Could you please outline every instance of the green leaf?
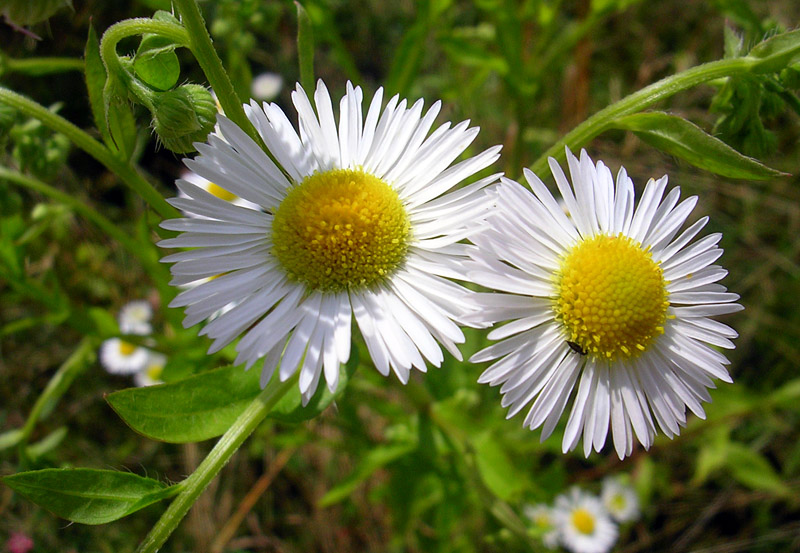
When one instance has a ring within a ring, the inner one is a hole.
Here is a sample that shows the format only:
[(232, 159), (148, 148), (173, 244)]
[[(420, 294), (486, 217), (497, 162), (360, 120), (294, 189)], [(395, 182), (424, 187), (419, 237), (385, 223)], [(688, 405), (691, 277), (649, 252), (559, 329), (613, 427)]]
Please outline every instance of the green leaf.
[(789, 487), (778, 475), (765, 457), (742, 444), (731, 442), (728, 446), (726, 452), (726, 464), (733, 477), (742, 484), (752, 489), (764, 491), (780, 496), (786, 496), (790, 495)]
[(483, 481), (493, 494), (506, 502), (525, 489), (526, 481), (525, 475), (516, 469), (500, 444), (495, 440), (490, 432), (485, 431), (472, 438), (472, 444), (475, 449), (475, 458), (477, 467)]
[(772, 178), (786, 174), (765, 166), (755, 159), (744, 156), (720, 140), (709, 135), (692, 123), (679, 117), (660, 112), (648, 112), (622, 117), (612, 122), (610, 127), (631, 131), (647, 143), (665, 152), (680, 158), (700, 168), (726, 177), (759, 180)]
[(13, 429), (0, 434), (0, 451), (16, 446), (25, 436), (24, 432), (20, 429)]
[(388, 93), (393, 94), (407, 95), (414, 80), (419, 74), (426, 52), (426, 43), (430, 30), (427, 20), (421, 19), (411, 27), (407, 31), (394, 54), (390, 69), (385, 81), (385, 86)]
[(298, 58), (300, 74), (300, 81), (307, 94), (313, 95), (314, 87), (314, 49), (313, 26), (307, 11), (303, 7), (300, 2), (295, 1), (297, 10), (298, 26), (297, 38), (298, 52)]
[(61, 426), (37, 442), (27, 447), (26, 450), (27, 454), (30, 458), (35, 459), (48, 453), (60, 445), (60, 444), (68, 434), (68, 430), (66, 426)]
[(167, 38), (150, 34), (145, 34), (141, 41), (134, 59), (133, 67), (136, 74), (140, 79), (155, 90), (164, 91), (171, 89), (177, 82), (180, 76), (180, 64), (177, 56), (174, 51), (177, 45)]
[(49, 469), (19, 473), (4, 477), (3, 481), (11, 488), (28, 499), (57, 515), (68, 520), (85, 524), (102, 524), (119, 519), (155, 502), (172, 495), (178, 491), (178, 486), (169, 487), (158, 481), (125, 472), (79, 468), (77, 469)]
[(379, 469), (415, 450), (417, 445), (413, 442), (395, 444), (379, 445), (369, 451), (360, 461), (357, 468), (348, 477), (326, 493), (319, 501), (319, 507), (326, 507), (339, 502), (350, 496), (355, 489), (366, 479)]
[(129, 160), (135, 149), (137, 137), (137, 129), (131, 106), (127, 98), (127, 89), (114, 77), (110, 76), (106, 81), (103, 91), (103, 97), (105, 117), (105, 123), (107, 130), (110, 134), (112, 142), (109, 146), (116, 150), (124, 160)]
[(795, 30), (774, 36), (754, 46), (749, 52), (748, 57), (757, 58), (759, 62), (754, 69), (759, 72), (769, 73), (777, 72), (786, 67), (800, 61), (800, 30)]
[(260, 391), (258, 370), (245, 371), (239, 366), (229, 366), (203, 373), (180, 381), (151, 387), (126, 389), (107, 395), (106, 400), (116, 412), (133, 430), (153, 439), (174, 443), (196, 442), (222, 435)]
[(106, 80), (106, 71), (100, 53), (98, 36), (90, 23), (88, 37), (84, 53), (85, 61), (85, 79), (89, 97), (90, 105), (95, 124), (100, 131), (106, 145), (111, 145), (112, 141), (106, 123), (105, 107), (103, 97), (103, 91)]

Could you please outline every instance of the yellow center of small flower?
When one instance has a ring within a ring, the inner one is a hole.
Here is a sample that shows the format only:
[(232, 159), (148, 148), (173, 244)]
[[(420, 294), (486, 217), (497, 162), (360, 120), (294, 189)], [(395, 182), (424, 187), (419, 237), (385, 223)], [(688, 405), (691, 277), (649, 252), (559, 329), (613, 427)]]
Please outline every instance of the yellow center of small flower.
[(225, 201), (231, 202), (237, 199), (236, 195), (228, 191), (216, 184), (212, 182), (208, 184), (207, 192)]
[(164, 366), (160, 364), (154, 364), (147, 367), (146, 372), (147, 376), (152, 380), (155, 381), (159, 380), (163, 372)]
[(578, 532), (585, 535), (589, 535), (593, 534), (595, 527), (595, 518), (589, 511), (583, 508), (578, 508), (571, 512), (571, 522)]
[(406, 211), (396, 191), (381, 179), (358, 170), (337, 169), (311, 175), (290, 190), (275, 212), (272, 228), (273, 252), (290, 277), (316, 290), (333, 291), (368, 287), (389, 276), (405, 260), (410, 240), (410, 222)]
[(616, 494), (612, 496), (612, 497), (609, 503), (613, 510), (618, 511), (616, 512), (623, 511), (626, 507), (626, 498), (621, 494)]
[(621, 234), (617, 236), (598, 235), (581, 242), (571, 249), (563, 259), (557, 278), (557, 295), (554, 305), (557, 320), (562, 323), (569, 341), (578, 346), (581, 351), (608, 360), (633, 357), (644, 351), (655, 337), (663, 333), (669, 301), (662, 269), (652, 258), (651, 253), (634, 240)]
[(125, 341), (119, 341), (119, 351), (121, 355), (126, 356), (132, 355), (136, 349), (135, 345)]

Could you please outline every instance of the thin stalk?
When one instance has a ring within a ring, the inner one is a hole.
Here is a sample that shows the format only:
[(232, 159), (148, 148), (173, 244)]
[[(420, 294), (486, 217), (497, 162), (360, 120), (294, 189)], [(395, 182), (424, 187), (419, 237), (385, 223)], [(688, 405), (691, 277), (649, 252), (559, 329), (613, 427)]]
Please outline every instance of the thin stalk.
[(94, 224), (107, 235), (118, 242), (130, 253), (139, 260), (158, 287), (164, 298), (171, 297), (172, 292), (167, 283), (169, 279), (168, 269), (148, 255), (150, 251), (149, 247), (136, 240), (132, 239), (129, 234), (93, 208), (71, 195), (65, 193), (43, 182), (0, 166), (0, 179), (6, 179), (17, 184), (48, 196), (53, 199), (68, 206)]
[(598, 112), (576, 127), (550, 148), (532, 164), (531, 170), (538, 175), (544, 174), (548, 167), (548, 158), (552, 157), (561, 163), (565, 158), (564, 146), (568, 146), (572, 149), (577, 149), (609, 128), (611, 123), (620, 117), (636, 113), (652, 105), (677, 93), (708, 81), (750, 72), (761, 60), (743, 57), (716, 61), (704, 64), (665, 78), (628, 96)]
[(0, 86), (0, 103), (5, 103), (25, 114), (38, 120), (54, 131), (62, 133), (78, 147), (86, 152), (114, 173), (127, 185), (137, 193), (163, 218), (170, 218), (179, 217), (179, 212), (165, 201), (162, 195), (127, 162), (118, 157), (102, 144), (85, 132), (64, 118), (52, 112), (43, 106), (11, 90)]
[(212, 450), (191, 475), (181, 483), (182, 490), (170, 505), (137, 549), (137, 553), (156, 553), (165, 542), (200, 495), (247, 438), (263, 420), (269, 412), (292, 387), (297, 385), (299, 370), (295, 376), (282, 383), (276, 375), (267, 386), (253, 401), (220, 439)]
[(39, 57), (28, 59), (17, 59), (7, 58), (3, 60), (5, 64), (5, 71), (21, 73), (33, 76), (37, 76), (74, 71), (83, 71), (84, 67), (84, 61), (78, 58), (58, 57)]
[(32, 433), (37, 422), (46, 415), (46, 410), (52, 409), (55, 403), (68, 389), (72, 382), (87, 366), (86, 360), (92, 355), (96, 346), (95, 341), (92, 337), (85, 337), (71, 355), (63, 363), (52, 377), (35, 403), (25, 424), (22, 428), (19, 443), (24, 444)]
[(200, 65), (217, 97), (225, 115), (250, 136), (263, 150), (267, 151), (266, 147), (257, 131), (245, 114), (242, 103), (235, 91), (233, 85), (224, 68), (222, 62), (213, 46), (211, 37), (207, 29), (198, 5), (195, 0), (173, 0), (173, 4), (181, 17), (181, 21), (188, 33), (189, 47)]

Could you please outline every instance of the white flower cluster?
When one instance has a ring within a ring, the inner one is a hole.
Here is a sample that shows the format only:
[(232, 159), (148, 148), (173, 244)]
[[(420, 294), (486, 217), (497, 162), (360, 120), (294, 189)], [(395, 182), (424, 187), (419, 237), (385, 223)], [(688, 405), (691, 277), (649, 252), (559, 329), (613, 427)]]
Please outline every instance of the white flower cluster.
[(619, 533), (618, 525), (634, 521), (639, 518), (639, 502), (635, 490), (618, 477), (609, 477), (603, 481), (601, 493), (599, 497), (577, 487), (571, 488), (568, 492), (557, 497), (553, 506), (544, 504), (526, 505), (523, 512), (533, 526), (533, 532), (542, 539), (543, 544), (550, 549), (556, 549), (559, 545), (573, 553), (605, 553), (611, 550), (617, 540)]
[[(102, 365), (108, 373), (120, 375), (132, 375), (136, 386), (143, 387), (162, 383), (160, 377), (167, 360), (165, 355), (143, 346), (132, 343), (120, 337), (105, 339), (100, 348), (99, 357)], [(118, 316), (118, 323), (121, 334), (135, 336), (149, 336), (152, 332), (151, 320), (152, 316), (152, 308), (147, 300), (134, 300), (122, 307)]]

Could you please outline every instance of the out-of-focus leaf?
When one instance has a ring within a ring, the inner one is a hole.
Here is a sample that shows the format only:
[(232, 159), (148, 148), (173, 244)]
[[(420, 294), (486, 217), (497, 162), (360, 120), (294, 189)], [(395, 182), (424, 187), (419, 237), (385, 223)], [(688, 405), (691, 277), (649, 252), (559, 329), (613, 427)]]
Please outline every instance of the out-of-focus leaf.
[(37, 442), (28, 446), (26, 450), (29, 457), (34, 459), (46, 454), (55, 449), (64, 439), (68, 433), (68, 428), (65, 426), (61, 426)]
[(231, 425), (246, 407), (260, 392), (258, 371), (244, 371), (241, 367), (229, 366), (210, 371), (176, 382), (150, 387), (126, 389), (107, 395), (106, 400), (122, 419), (134, 430), (153, 439), (174, 443), (196, 442), (222, 435)]
[(726, 451), (725, 462), (733, 477), (742, 484), (752, 489), (769, 492), (778, 496), (786, 496), (790, 494), (788, 486), (781, 479), (764, 456), (742, 444), (731, 442)]
[(501, 57), (489, 51), (478, 42), (469, 38), (463, 38), (455, 36), (449, 36), (438, 39), (446, 53), (455, 61), (463, 65), (484, 68), (495, 71), (500, 75), (505, 75), (509, 73), (509, 67), (507, 62)]
[(800, 398), (800, 378), (788, 382), (770, 394), (769, 399), (770, 403), (780, 407), (787, 407), (797, 409), (800, 405), (798, 401)]
[(423, 19), (408, 29), (395, 52), (386, 81), (386, 89), (389, 94), (407, 95), (414, 78), (417, 76), (426, 52), (425, 44), (429, 33), (428, 23)]
[(697, 167), (726, 177), (748, 179), (767, 179), (785, 175), (781, 172), (770, 168), (751, 158), (744, 156), (720, 140), (709, 135), (692, 123), (679, 117), (659, 112), (648, 112), (623, 117), (614, 121), (611, 125), (615, 128), (632, 131), (644, 141), (659, 149), (684, 160)]
[(119, 519), (157, 501), (172, 495), (178, 490), (174, 487), (170, 488), (158, 481), (126, 472), (78, 468), (79, 469), (48, 469), (14, 474), (3, 478), (4, 483), (23, 496), (59, 516), (68, 520), (85, 524), (102, 524)]
[(517, 470), (505, 453), (503, 446), (496, 441), (490, 432), (483, 432), (472, 439), (472, 444), (475, 449), (476, 464), (482, 479), (488, 488), (499, 498), (508, 501), (525, 489), (526, 485), (526, 478), (524, 474)]
[(342, 501), (347, 497), (365, 480), (379, 469), (415, 450), (418, 445), (413, 442), (401, 443), (382, 445), (377, 446), (369, 451), (361, 460), (354, 472), (343, 481), (326, 493), (319, 501), (319, 507), (326, 507)]
[(300, 81), (307, 94), (312, 95), (315, 87), (314, 80), (314, 48), (313, 25), (308, 13), (300, 2), (296, 1), (298, 25), (297, 38), (299, 67), (300, 73)]

